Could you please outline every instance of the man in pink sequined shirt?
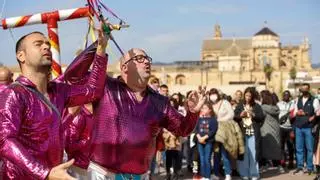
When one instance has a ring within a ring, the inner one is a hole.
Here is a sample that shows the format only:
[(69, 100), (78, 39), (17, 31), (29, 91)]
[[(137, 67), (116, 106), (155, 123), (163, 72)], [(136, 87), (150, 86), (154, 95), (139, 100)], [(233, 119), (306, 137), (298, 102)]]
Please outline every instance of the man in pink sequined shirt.
[[(103, 97), (97, 102), (93, 103), (94, 111), (94, 127), (91, 148), (91, 162), (89, 168), (90, 179), (144, 179), (149, 168), (150, 163), (155, 150), (155, 139), (161, 128), (165, 128), (177, 136), (187, 136), (194, 128), (197, 122), (199, 110), (203, 104), (205, 99), (204, 94), (200, 95), (196, 92), (193, 92), (188, 99), (189, 108), (186, 117), (181, 116), (171, 105), (168, 98), (161, 95), (151, 88), (147, 86), (151, 71), (151, 58), (141, 49), (130, 49), (120, 60), (121, 77), (115, 78), (108, 77), (105, 84)], [(65, 79), (71, 78), (73, 73), (79, 73), (79, 71), (70, 72)], [(77, 62), (83, 64), (91, 64), (90, 59), (86, 62)]]
[(107, 62), (105, 54), (105, 49), (108, 39), (100, 30), (98, 41), (97, 50), (94, 59), (93, 67), (86, 85), (70, 85), (56, 81), (49, 81), (48, 76), (52, 62), (52, 54), (50, 50), (50, 44), (47, 38), (41, 32), (35, 32), (28, 34), (20, 39), (17, 43), (16, 50), (16, 56), (20, 66), (22, 73), (20, 77), (0, 94), (0, 153), (1, 157), (4, 161), (3, 172), (3, 179), (22, 179), (26, 180), (37, 179), (74, 179), (66, 173), (66, 169), (73, 164), (73, 159), (61, 165), (64, 145), (63, 142), (63, 133), (61, 125), (61, 112), (67, 107), (80, 105), (94, 101), (101, 97), (105, 80), (105, 71)]

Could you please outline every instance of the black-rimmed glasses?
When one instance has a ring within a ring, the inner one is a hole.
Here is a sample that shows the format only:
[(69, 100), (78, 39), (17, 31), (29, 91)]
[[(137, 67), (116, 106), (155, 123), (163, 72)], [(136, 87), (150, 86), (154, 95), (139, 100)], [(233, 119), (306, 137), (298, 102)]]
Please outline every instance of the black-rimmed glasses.
[(126, 64), (131, 61), (135, 61), (139, 63), (143, 63), (145, 59), (149, 61), (151, 63), (152, 62), (152, 58), (148, 56), (142, 55), (139, 55), (135, 56), (130, 59), (123, 64)]

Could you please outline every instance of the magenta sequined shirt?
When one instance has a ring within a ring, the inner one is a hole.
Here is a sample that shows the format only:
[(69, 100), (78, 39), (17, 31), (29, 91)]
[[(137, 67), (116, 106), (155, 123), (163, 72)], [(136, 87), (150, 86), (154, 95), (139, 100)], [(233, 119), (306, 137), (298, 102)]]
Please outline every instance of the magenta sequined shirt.
[[(93, 102), (94, 113), (93, 117), (94, 121), (94, 127), (92, 137), (90, 160), (115, 173), (119, 173), (142, 174), (148, 171), (150, 163), (155, 151), (156, 137), (161, 128), (165, 128), (177, 136), (186, 136), (193, 131), (196, 125), (199, 114), (188, 112), (185, 118), (171, 106), (168, 98), (161, 95), (156, 92), (149, 87), (147, 88), (145, 96), (141, 102), (137, 101), (134, 94), (125, 83), (118, 79), (107, 77), (104, 89), (103, 97), (97, 102)], [(84, 74), (88, 69), (91, 63), (89, 59), (84, 60), (74, 61), (65, 75), (65, 80), (76, 82), (84, 82), (87, 80), (76, 78), (81, 76), (77, 74)], [(78, 66), (83, 68), (73, 68)]]
[[(63, 150), (64, 146), (63, 141), (63, 133), (61, 125), (61, 117), (44, 103), (36, 94), (23, 86), (26, 86), (35, 89), (35, 85), (25, 77), (21, 76), (15, 81), (21, 84), (12, 84), (0, 94), (0, 149), (1, 157), (4, 161), (3, 170), (3, 179), (46, 179), (51, 168), (62, 162)], [(72, 106), (80, 105), (94, 101), (101, 97), (105, 80), (105, 71), (107, 62), (104, 56), (95, 55), (93, 69), (90, 74), (88, 82), (84, 85), (70, 85), (55, 81), (48, 82), (48, 92), (51, 103), (55, 105), (61, 114), (64, 108)]]
[(0, 84), (0, 94), (1, 92), (2, 91), (9, 85), (4, 84)]
[(94, 119), (95, 123), (91, 153), (91, 160), (112, 172), (119, 173), (142, 174), (148, 171), (150, 163), (155, 151), (156, 136), (161, 128), (165, 128), (177, 136), (186, 136), (193, 131), (198, 119), (198, 113), (194, 113), (188, 112), (185, 118), (171, 106), (168, 98), (161, 95), (156, 92), (149, 87), (147, 88), (145, 96), (141, 102), (137, 101), (134, 94), (125, 83), (118, 79), (108, 77), (104, 90), (104, 94), (101, 100), (96, 104), (94, 104)]
[[(141, 102), (137, 101), (134, 94), (126, 84), (119, 79), (107, 77), (104, 89), (103, 97), (97, 102), (93, 102), (94, 113), (93, 117), (94, 121), (94, 127), (92, 137), (90, 160), (115, 173), (119, 173), (142, 174), (148, 171), (150, 163), (155, 151), (156, 138), (161, 128), (165, 128), (177, 136), (186, 136), (190, 134), (196, 126), (199, 115), (199, 113), (194, 113), (188, 112), (185, 118), (170, 105), (169, 99), (157, 93), (148, 86), (145, 96)], [(65, 75), (65, 80), (76, 82), (84, 82), (86, 79), (79, 79), (79, 74), (84, 74), (88, 69), (91, 63), (89, 58), (81, 61), (74, 61)], [(81, 69), (73, 67), (82, 67)]]
[(78, 114), (74, 116), (70, 114), (68, 114), (66, 118), (71, 119), (71, 121), (67, 126), (64, 133), (65, 135), (65, 149), (69, 160), (73, 158), (75, 160), (74, 165), (83, 168), (83, 169), (87, 169), (89, 165), (90, 161), (89, 157), (92, 133), (94, 123), (93, 119), (93, 115), (83, 106), (82, 106), (79, 113)]

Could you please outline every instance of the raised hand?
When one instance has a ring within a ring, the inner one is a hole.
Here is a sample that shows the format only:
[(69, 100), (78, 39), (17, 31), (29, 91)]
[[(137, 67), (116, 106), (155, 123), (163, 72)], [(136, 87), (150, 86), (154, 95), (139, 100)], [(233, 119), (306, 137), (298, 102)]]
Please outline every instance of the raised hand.
[(100, 23), (100, 28), (95, 30), (99, 31), (98, 32), (98, 39), (97, 54), (102, 55), (100, 56), (104, 56), (106, 51), (106, 46), (107, 48), (108, 41), (110, 37), (105, 32), (104, 34), (103, 27), (104, 25), (101, 21)]
[(198, 91), (194, 91), (189, 94), (187, 101), (187, 103), (189, 111), (193, 112), (194, 113), (199, 112), (201, 108), (205, 102), (206, 98), (206, 89), (205, 85), (204, 87), (199, 86)]

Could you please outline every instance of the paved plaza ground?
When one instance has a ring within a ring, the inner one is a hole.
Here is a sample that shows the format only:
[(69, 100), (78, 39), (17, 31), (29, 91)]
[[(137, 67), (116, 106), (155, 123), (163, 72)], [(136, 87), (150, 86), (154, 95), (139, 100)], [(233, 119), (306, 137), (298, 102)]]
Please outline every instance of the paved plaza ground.
[[(280, 174), (277, 168), (269, 168), (267, 171), (261, 174), (261, 179), (272, 180), (313, 180), (313, 178), (317, 175), (306, 175), (308, 174), (300, 175), (294, 175), (291, 173), (295, 170), (286, 171), (286, 173)], [(162, 167), (160, 170), (160, 174), (159, 174), (154, 178), (157, 180), (165, 180), (166, 178), (166, 174), (164, 169)], [(192, 178), (192, 174), (190, 173), (184, 168), (183, 171), (184, 176), (179, 179), (191, 180)], [(240, 178), (238, 177), (233, 177), (233, 180), (240, 180)], [(220, 177), (220, 180), (224, 180), (224, 177)]]

